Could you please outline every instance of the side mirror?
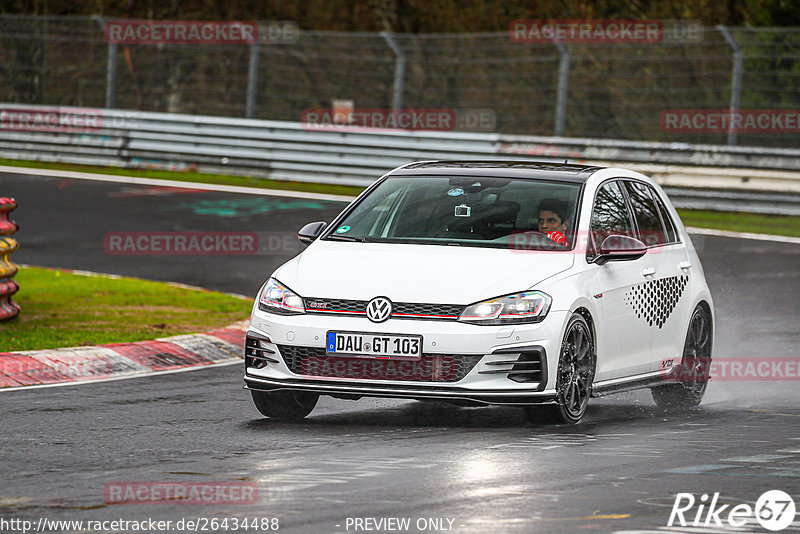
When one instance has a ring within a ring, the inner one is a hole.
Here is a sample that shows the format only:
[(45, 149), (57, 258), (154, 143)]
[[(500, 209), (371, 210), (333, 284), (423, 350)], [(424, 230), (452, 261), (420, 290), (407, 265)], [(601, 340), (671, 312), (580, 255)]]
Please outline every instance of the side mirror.
[(599, 253), (593, 262), (602, 265), (609, 261), (628, 261), (637, 259), (643, 256), (647, 250), (647, 246), (639, 240), (628, 236), (620, 235), (610, 235), (604, 239), (599, 249)]
[(309, 223), (302, 227), (298, 232), (298, 238), (300, 242), (307, 245), (314, 241), (322, 232), (327, 225), (327, 222), (315, 222)]

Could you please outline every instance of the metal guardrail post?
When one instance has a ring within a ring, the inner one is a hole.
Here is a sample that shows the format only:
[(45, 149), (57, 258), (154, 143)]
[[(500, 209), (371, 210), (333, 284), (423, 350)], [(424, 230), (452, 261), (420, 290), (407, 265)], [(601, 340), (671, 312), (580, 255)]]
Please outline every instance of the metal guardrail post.
[(259, 42), (255, 42), (250, 44), (247, 87), (246, 114), (246, 118), (254, 118), (257, 98), (257, 82), (259, 62)]
[(115, 107), (115, 96), (117, 72), (117, 43), (108, 43), (106, 83), (105, 108), (112, 109)]
[[(20, 268), (9, 260), (8, 256), (19, 248), (17, 241), (10, 237), (1, 237), (0, 242), (0, 321), (10, 320), (18, 315), (21, 307), (10, 299), (19, 289), (18, 283), (12, 279)], [(9, 212), (18, 207), (13, 198), (0, 197), (0, 236), (8, 236), (18, 231), (18, 225), (9, 219)]]
[(405, 75), (406, 56), (402, 50), (398, 45), (390, 32), (384, 31), (379, 34), (384, 38), (394, 54), (396, 59), (394, 76), (393, 95), (392, 108), (397, 111), (403, 107), (404, 79)]
[(555, 109), (554, 132), (554, 136), (563, 138), (564, 134), (568, 83), (570, 64), (570, 55), (569, 50), (564, 44), (557, 40), (553, 41), (558, 50), (560, 55), (558, 77), (557, 95)]
[[(105, 108), (112, 109), (115, 107), (115, 97), (117, 73), (117, 54), (118, 44), (109, 42), (107, 45), (107, 63), (106, 80), (105, 103)], [(102, 33), (105, 35), (105, 18), (100, 15), (95, 15), (91, 18), (96, 21), (100, 27)]]
[[(730, 112), (729, 125), (730, 125), (733, 118), (740, 108), (741, 88), (743, 69), (743, 51), (740, 45), (733, 35), (728, 27), (724, 25), (718, 25), (717, 29), (721, 32), (727, 43), (731, 48), (733, 52), (733, 62), (731, 80)], [(738, 132), (729, 126), (727, 144), (731, 146), (736, 145), (738, 141)]]

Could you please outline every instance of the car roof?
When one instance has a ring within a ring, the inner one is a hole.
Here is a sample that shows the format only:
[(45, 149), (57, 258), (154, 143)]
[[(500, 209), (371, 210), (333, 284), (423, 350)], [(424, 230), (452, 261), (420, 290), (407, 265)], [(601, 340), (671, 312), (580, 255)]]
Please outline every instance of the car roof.
[(577, 183), (584, 183), (595, 172), (604, 167), (563, 163), (509, 160), (457, 160), (453, 161), (426, 161), (409, 164), (392, 171), (388, 176), (428, 176), (435, 175), (446, 176), (495, 177), (558, 181)]

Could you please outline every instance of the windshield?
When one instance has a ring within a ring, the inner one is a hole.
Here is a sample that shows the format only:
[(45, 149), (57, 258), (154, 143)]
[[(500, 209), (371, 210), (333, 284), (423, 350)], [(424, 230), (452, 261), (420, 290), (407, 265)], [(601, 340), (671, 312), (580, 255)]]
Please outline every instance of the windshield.
[(392, 242), (508, 248), (523, 244), (526, 249), (568, 250), (572, 248), (580, 184), (491, 177), (416, 176), (412, 177), (389, 177), (366, 196), (322, 239), (373, 242)]

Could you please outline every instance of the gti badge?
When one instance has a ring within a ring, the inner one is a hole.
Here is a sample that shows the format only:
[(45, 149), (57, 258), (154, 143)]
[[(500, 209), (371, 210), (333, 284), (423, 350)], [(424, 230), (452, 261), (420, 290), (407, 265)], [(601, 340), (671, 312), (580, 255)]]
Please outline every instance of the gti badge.
[(366, 307), (366, 316), (373, 322), (379, 323), (386, 320), (391, 316), (392, 308), (391, 302), (386, 297), (376, 297), (369, 302)]

